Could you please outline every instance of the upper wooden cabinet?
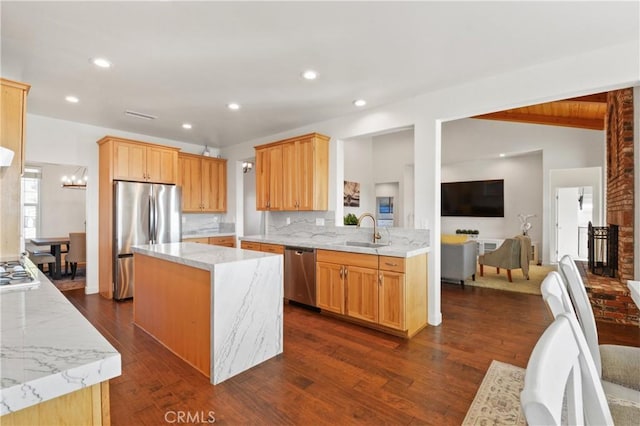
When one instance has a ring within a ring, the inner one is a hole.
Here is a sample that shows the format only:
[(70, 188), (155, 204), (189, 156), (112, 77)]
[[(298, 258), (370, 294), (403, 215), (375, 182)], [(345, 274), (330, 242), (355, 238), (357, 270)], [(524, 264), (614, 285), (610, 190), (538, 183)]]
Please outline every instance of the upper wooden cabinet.
[(113, 141), (113, 180), (122, 180), (159, 183), (175, 184), (177, 179), (177, 158), (178, 148), (166, 147), (139, 142), (120, 139)]
[(24, 168), (26, 99), (30, 86), (26, 84), (0, 78), (1, 91), (0, 120), (0, 146), (11, 150), (15, 153), (10, 167), (2, 167), (0, 174), (0, 255), (12, 256), (20, 254), (21, 216), (21, 178)]
[(191, 154), (186, 154), (180, 153), (178, 156), (178, 183), (182, 188), (182, 212), (204, 212), (208, 213), (215, 212), (226, 212), (227, 187), (226, 182), (226, 166), (227, 160)]
[(256, 196), (257, 210), (328, 210), (328, 181), (329, 137), (316, 133), (301, 136), (256, 147)]

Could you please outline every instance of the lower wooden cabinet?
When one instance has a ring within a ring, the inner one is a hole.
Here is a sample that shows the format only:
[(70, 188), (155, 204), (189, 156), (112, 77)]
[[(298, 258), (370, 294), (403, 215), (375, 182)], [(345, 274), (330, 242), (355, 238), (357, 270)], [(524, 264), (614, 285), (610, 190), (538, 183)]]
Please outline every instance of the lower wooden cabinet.
[(235, 236), (222, 236), (220, 237), (201, 237), (185, 238), (181, 241), (186, 242), (191, 242), (207, 244), (224, 246), (233, 248), (235, 245)]
[(406, 258), (401, 258), (320, 250), (316, 253), (316, 282), (317, 306), (323, 310), (355, 319), (362, 323), (369, 324), (410, 338), (427, 324), (427, 254)]
[(282, 245), (265, 243), (261, 243), (245, 241), (241, 241), (241, 248), (243, 249), (250, 250), (259, 251), (277, 254), (284, 254), (284, 246)]

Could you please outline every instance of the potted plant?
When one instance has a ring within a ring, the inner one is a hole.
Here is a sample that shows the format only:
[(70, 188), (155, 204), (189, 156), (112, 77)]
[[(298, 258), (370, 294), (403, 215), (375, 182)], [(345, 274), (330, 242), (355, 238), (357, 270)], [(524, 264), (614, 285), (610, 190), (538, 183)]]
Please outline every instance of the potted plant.
[(354, 213), (350, 213), (344, 216), (344, 225), (356, 225), (358, 224), (358, 220)]

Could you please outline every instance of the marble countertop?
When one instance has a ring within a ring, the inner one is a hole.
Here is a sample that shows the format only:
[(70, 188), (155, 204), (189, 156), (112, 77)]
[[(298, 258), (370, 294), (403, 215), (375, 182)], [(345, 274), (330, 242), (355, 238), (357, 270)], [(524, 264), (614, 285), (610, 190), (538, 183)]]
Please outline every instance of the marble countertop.
[(238, 262), (246, 260), (280, 255), (226, 247), (188, 242), (183, 243), (172, 243), (132, 246), (133, 252), (201, 269), (213, 271), (214, 265)]
[(219, 237), (234, 236), (237, 234), (234, 232), (204, 232), (202, 233), (183, 234), (181, 239), (190, 238), (198, 238), (215, 237)]
[(301, 237), (297, 237), (285, 235), (256, 235), (252, 236), (239, 237), (241, 241), (277, 244), (288, 246), (307, 248), (331, 250), (367, 254), (408, 258), (414, 256), (430, 252), (430, 247), (426, 245), (406, 244), (401, 242), (396, 244), (392, 242), (391, 244), (375, 248), (352, 246), (344, 245), (347, 240), (341, 239), (334, 239), (330, 240)]
[(7, 414), (116, 377), (121, 374), (121, 357), (118, 352), (61, 293), (47, 278), (43, 273), (38, 270), (39, 287), (20, 291), (7, 292), (0, 295), (1, 316), (0, 415)]

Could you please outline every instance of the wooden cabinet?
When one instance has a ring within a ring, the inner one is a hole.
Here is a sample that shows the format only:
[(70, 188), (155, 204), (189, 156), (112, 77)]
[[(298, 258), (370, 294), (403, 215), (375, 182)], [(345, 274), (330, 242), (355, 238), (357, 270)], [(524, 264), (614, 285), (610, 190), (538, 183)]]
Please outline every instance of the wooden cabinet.
[(317, 306), (323, 310), (335, 313), (382, 330), (406, 337), (412, 337), (427, 324), (427, 254), (406, 258), (360, 254), (322, 250), (316, 250), (316, 278)]
[(275, 145), (262, 148), (256, 147), (256, 210), (282, 210), (282, 195), (283, 185), (282, 162), (282, 154), (283, 150), (281, 145)]
[(232, 248), (235, 247), (235, 236), (220, 236), (218, 237), (199, 237), (185, 238), (181, 240), (184, 242), (192, 242), (206, 244), (223, 246)]
[(333, 312), (368, 321), (377, 322), (377, 281), (378, 256), (372, 255), (322, 250), (316, 250), (316, 298), (318, 307)]
[(0, 78), (1, 95), (0, 116), (0, 146), (13, 151), (14, 155), (11, 165), (7, 167), (2, 167), (0, 174), (0, 255), (9, 256), (19, 255), (20, 251), (21, 221), (21, 178), (24, 168), (26, 99), (30, 86), (26, 84)]
[(259, 251), (277, 254), (284, 254), (284, 247), (283, 245), (264, 243), (251, 242), (247, 241), (241, 241), (241, 248), (243, 249), (250, 250)]
[(113, 180), (121, 180), (147, 182), (173, 184), (177, 182), (177, 148), (164, 147), (140, 142), (121, 140), (116, 140), (113, 145)]
[(178, 157), (178, 183), (182, 188), (182, 211), (192, 213), (205, 213), (226, 212), (226, 160), (190, 154), (179, 153)]
[(256, 202), (258, 210), (326, 210), (328, 206), (328, 183), (329, 137), (315, 133), (300, 136), (256, 147)]
[(99, 292), (103, 297), (112, 298), (113, 292), (113, 211), (114, 207), (113, 192), (113, 181), (120, 180), (155, 183), (172, 184), (177, 184), (178, 158), (179, 148), (157, 145), (139, 141), (110, 136), (106, 136), (96, 142), (99, 146), (99, 209), (98, 213), (99, 229), (98, 254)]

